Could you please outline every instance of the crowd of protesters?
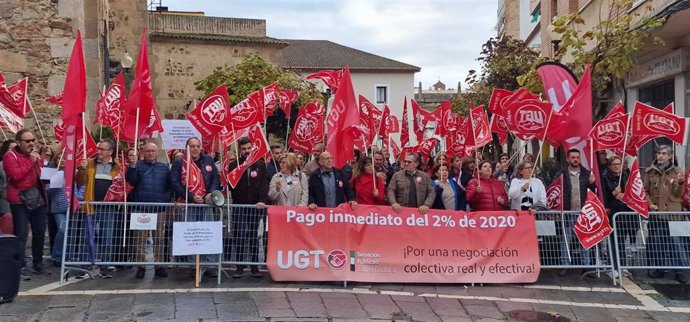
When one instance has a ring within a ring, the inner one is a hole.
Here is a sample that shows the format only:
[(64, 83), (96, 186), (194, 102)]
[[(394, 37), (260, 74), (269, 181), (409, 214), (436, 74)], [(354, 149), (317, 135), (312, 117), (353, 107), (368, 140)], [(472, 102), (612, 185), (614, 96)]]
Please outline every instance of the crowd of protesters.
[[(231, 216), (230, 242), (225, 251), (249, 255), (248, 258), (234, 257), (233, 261), (258, 263), (260, 222), (265, 220), (266, 205), (303, 206), (313, 210), (319, 207), (336, 207), (347, 202), (355, 210), (359, 204), (390, 205), (396, 213), (403, 207), (415, 208), (423, 214), (431, 209), (479, 211), (519, 210), (533, 213), (548, 209), (545, 184), (541, 180), (530, 153), (514, 162), (510, 155), (502, 153), (496, 162), (480, 154), (463, 158), (439, 152), (432, 157), (424, 157), (414, 152), (392, 158), (386, 150), (355, 151), (355, 157), (341, 169), (333, 167), (333, 156), (317, 143), (310, 155), (283, 151), (282, 146), (271, 146), (270, 156), (253, 164), (242, 173), (237, 186), (229, 189), (232, 204), (252, 206), (235, 209)], [(211, 192), (223, 189), (220, 178), (221, 164), (216, 156), (203, 152), (200, 139), (190, 138), (187, 142), (190, 158), (201, 171), (205, 195), (197, 195), (189, 191), (182, 175), (185, 152), (172, 150), (168, 155), (169, 164), (159, 161), (159, 147), (152, 142), (142, 141), (138, 151), (126, 150), (126, 164), (118, 163), (115, 143), (107, 139), (98, 142), (98, 155), (79, 165), (74, 188), (76, 199), (101, 202), (122, 167), (126, 167), (126, 182), (134, 187), (127, 197), (132, 202), (166, 203), (182, 200), (195, 204), (211, 203)], [(14, 140), (5, 141), (0, 149), (0, 160), (7, 178), (0, 178), (1, 188), (0, 212), (12, 214), (15, 233), (25, 246), (31, 226), (33, 264), (30, 269), (22, 257), (22, 276), (29, 279), (31, 274), (49, 274), (42, 261), (45, 231), (48, 226), (52, 260), (58, 265), (62, 255), (65, 216), (68, 202), (64, 196), (64, 188), (44, 190), (40, 175), (41, 167), (57, 167), (56, 154), (48, 147), (35, 148), (36, 138), (30, 131), (20, 130)], [(644, 187), (652, 211), (682, 211), (688, 209), (687, 175), (674, 162), (671, 147), (657, 146), (655, 162), (643, 172)], [(668, 221), (685, 219), (679, 215), (657, 215), (650, 218), (648, 227), (647, 258), (650, 266), (688, 266), (688, 239), (669, 235)], [(595, 175), (581, 165), (581, 155), (577, 149), (566, 152), (566, 165), (561, 171), (563, 178), (563, 209), (578, 212), (587, 200), (587, 189), (597, 191)], [(114, 206), (86, 207), (86, 212), (95, 215), (96, 263), (119, 261), (112, 254), (119, 234), (116, 225), (125, 225)], [(611, 218), (615, 213), (632, 211), (621, 200), (629, 172), (619, 157), (602, 158), (601, 178), (603, 201)], [(559, 264), (587, 266), (594, 262), (594, 249), (584, 250), (575, 240), (573, 233), (576, 217), (570, 216), (562, 220)], [(636, 218), (624, 218), (618, 228), (618, 242), (634, 250), (641, 224)], [(249, 138), (240, 138), (238, 152), (227, 152), (229, 171), (242, 164), (254, 148)], [(145, 262), (147, 231), (137, 231), (132, 251), (136, 262)], [(152, 238), (158, 241), (168, 239), (166, 220), (160, 215)], [(209, 220), (210, 212), (195, 208), (186, 214), (191, 221)], [(153, 245), (156, 262), (165, 262), (162, 245)], [(101, 278), (111, 278), (110, 271), (118, 267), (101, 265), (99, 269)], [(672, 271), (674, 279), (685, 284), (688, 278), (680, 271)], [(239, 264), (231, 276), (241, 278), (246, 267)], [(155, 277), (167, 277), (165, 267), (155, 267)], [(649, 275), (656, 278), (665, 277), (668, 272), (654, 269)], [(250, 265), (251, 276), (262, 277), (257, 265)], [(136, 266), (136, 277), (144, 278), (145, 268)], [(212, 256), (207, 256), (204, 261), (218, 261)], [(83, 254), (83, 247), (70, 251)], [(207, 275), (214, 276), (219, 272), (207, 271)], [(43, 203), (33, 204), (37, 199), (43, 198)], [(563, 270), (558, 275), (566, 275), (569, 271)], [(613, 256), (626, 256), (615, 252)]]

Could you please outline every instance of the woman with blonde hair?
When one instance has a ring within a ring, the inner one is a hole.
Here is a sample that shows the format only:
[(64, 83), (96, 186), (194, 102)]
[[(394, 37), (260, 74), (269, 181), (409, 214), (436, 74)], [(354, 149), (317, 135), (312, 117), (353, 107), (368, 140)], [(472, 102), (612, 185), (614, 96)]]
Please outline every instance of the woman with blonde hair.
[(294, 153), (288, 153), (279, 158), (280, 171), (273, 176), (269, 184), (268, 198), (271, 205), (292, 206), (307, 206), (308, 198), (308, 180), (305, 174), (296, 167), (296, 157)]

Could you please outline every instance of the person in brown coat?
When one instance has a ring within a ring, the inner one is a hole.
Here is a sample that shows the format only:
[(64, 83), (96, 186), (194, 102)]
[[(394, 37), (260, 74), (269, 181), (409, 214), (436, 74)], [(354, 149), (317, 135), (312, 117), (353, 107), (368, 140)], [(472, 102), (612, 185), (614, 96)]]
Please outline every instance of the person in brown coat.
[[(659, 145), (656, 150), (656, 161), (647, 168), (643, 177), (643, 183), (650, 210), (655, 211), (682, 212), (682, 194), (684, 187), (685, 176), (683, 170), (673, 164), (672, 149), (666, 145)], [(670, 237), (670, 221), (688, 220), (688, 216), (669, 214), (656, 215), (652, 214), (649, 221), (648, 230), (647, 255), (649, 266), (690, 266), (686, 241), (683, 237)], [(676, 269), (674, 278), (681, 283), (687, 283), (687, 277), (680, 271)], [(649, 277), (660, 278), (665, 276), (665, 271), (658, 269), (650, 272)]]
[(419, 208), (420, 213), (425, 214), (433, 204), (436, 196), (436, 192), (432, 185), (432, 181), (428, 174), (422, 171), (416, 170), (421, 158), (415, 153), (410, 153), (405, 155), (404, 159), (402, 162), (403, 169), (393, 174), (387, 190), (387, 194), (388, 200), (395, 212), (399, 212), (401, 207), (410, 207)]

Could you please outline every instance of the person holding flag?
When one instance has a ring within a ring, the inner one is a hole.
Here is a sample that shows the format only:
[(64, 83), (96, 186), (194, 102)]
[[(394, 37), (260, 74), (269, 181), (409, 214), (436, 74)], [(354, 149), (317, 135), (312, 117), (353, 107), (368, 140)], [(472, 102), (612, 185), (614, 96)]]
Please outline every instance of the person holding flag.
[[(649, 202), (649, 209), (653, 211), (682, 212), (682, 194), (684, 187), (685, 176), (683, 170), (674, 165), (671, 146), (661, 145), (656, 148), (656, 160), (647, 169), (643, 178), (644, 189)], [(648, 228), (647, 257), (649, 266), (690, 266), (687, 247), (681, 237), (671, 237), (670, 233), (669, 222), (677, 220), (678, 216), (671, 214), (650, 215)], [(666, 274), (665, 270), (656, 269), (648, 274), (653, 278), (663, 278)], [(687, 278), (680, 270), (675, 270), (675, 279), (681, 283), (687, 283)]]
[[(212, 191), (220, 191), (220, 177), (213, 158), (208, 155), (202, 153), (202, 143), (198, 138), (192, 137), (187, 140), (186, 145), (188, 155), (175, 159), (172, 163), (170, 174), (170, 185), (178, 202), (194, 204), (212, 204), (211, 195)], [(211, 208), (203, 207), (190, 207), (182, 220), (187, 221), (213, 221), (213, 213)], [(203, 262), (218, 262), (217, 255), (203, 255)], [(217, 277), (217, 271), (213, 270), (203, 271), (207, 277)], [(195, 256), (187, 256), (187, 261), (191, 263), (195, 262)], [(196, 270), (192, 269), (190, 275), (194, 274)], [(200, 172), (200, 176), (193, 175)]]
[[(628, 181), (629, 175), (622, 170), (622, 159), (618, 156), (611, 156), (606, 162), (607, 168), (603, 171), (602, 178), (602, 192), (604, 199), (604, 205), (608, 213), (609, 221), (613, 222), (614, 215), (619, 212), (634, 212), (621, 199), (626, 191), (625, 185)], [(613, 256), (612, 260), (615, 266), (617, 262), (616, 256), (618, 256), (622, 263), (625, 256), (625, 240), (628, 236), (631, 246), (636, 245), (636, 236), (639, 229), (639, 222), (634, 214), (626, 214), (618, 216), (617, 234), (618, 252), (612, 252)], [(628, 276), (630, 272), (625, 272)]]
[[(259, 223), (266, 218), (266, 203), (268, 199), (268, 186), (266, 164), (263, 159), (259, 159), (251, 164), (245, 164), (252, 155), (255, 145), (249, 137), (243, 137), (238, 140), (240, 158), (229, 165), (228, 171), (238, 168), (243, 169), (238, 182), (230, 188), (234, 204), (245, 205), (255, 205), (256, 208), (239, 207), (233, 212), (231, 220), (232, 224), (232, 237), (231, 250), (234, 250), (236, 261), (244, 261), (244, 257), (248, 255), (248, 261), (258, 263), (259, 247), (258, 233)], [(245, 265), (238, 265), (231, 277), (240, 278), (244, 275)], [(257, 265), (252, 265), (250, 269), (252, 277), (259, 278), (263, 276)], [(269, 151), (264, 150), (262, 155)]]
[[(143, 150), (144, 156), (142, 160), (131, 160), (125, 175), (126, 182), (132, 185), (133, 189), (130, 194), (132, 202), (169, 203), (171, 199), (169, 179), (170, 175), (170, 171), (167, 165), (158, 161), (158, 148), (155, 143), (149, 142), (144, 145)], [(154, 247), (154, 258), (156, 262), (165, 262), (164, 240), (165, 236), (165, 208), (160, 207), (157, 211), (157, 224), (156, 229), (153, 233)], [(138, 230), (134, 233), (135, 261), (140, 262), (146, 262), (146, 242), (149, 232), (144, 230)], [(157, 267), (155, 270), (155, 276), (162, 277), (167, 277), (167, 272), (164, 267)], [(145, 275), (145, 269), (141, 266), (137, 266), (136, 278), (143, 278)], [(151, 212), (151, 208), (147, 208), (145, 212)]]
[[(580, 150), (573, 148), (567, 151), (567, 160), (568, 166), (562, 170), (563, 178), (563, 211), (579, 211), (587, 200), (587, 190), (596, 191), (597, 187), (595, 181), (595, 176), (581, 164), (581, 157)], [(573, 228), (578, 216), (566, 216), (563, 223), (566, 236), (561, 244), (561, 265), (570, 265), (570, 258), (569, 253), (572, 248), (567, 245), (573, 238)], [(593, 254), (593, 250), (587, 250), (580, 246), (579, 250), (580, 254), (581, 265), (587, 266), (591, 264), (591, 258)], [(568, 271), (564, 269), (557, 274), (562, 277), (567, 275)]]
[[(111, 139), (103, 139), (97, 144), (98, 152), (97, 157), (92, 159), (84, 159), (81, 163), (76, 175), (76, 184), (86, 186), (86, 191), (84, 195), (84, 201), (89, 202), (93, 201), (98, 202), (103, 201), (116, 176), (120, 173), (120, 164), (112, 157), (114, 152), (115, 145)], [(96, 252), (97, 258), (102, 262), (112, 262), (114, 250), (113, 243), (114, 228), (117, 212), (116, 206), (108, 205), (99, 205), (86, 208), (87, 214), (94, 216), (98, 229), (97, 235), (99, 236)], [(105, 279), (112, 278), (106, 265), (100, 265), (100, 276)]]

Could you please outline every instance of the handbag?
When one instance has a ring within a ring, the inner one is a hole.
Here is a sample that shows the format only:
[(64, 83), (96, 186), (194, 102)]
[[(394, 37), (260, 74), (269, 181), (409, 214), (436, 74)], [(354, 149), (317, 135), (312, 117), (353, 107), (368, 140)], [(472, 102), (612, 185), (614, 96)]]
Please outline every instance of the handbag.
[(31, 211), (46, 206), (47, 204), (44, 197), (42, 191), (38, 187), (34, 186), (34, 187), (21, 191), (19, 194), (20, 199), (26, 208)]
[(43, 207), (47, 206), (46, 198), (45, 198), (40, 180), (40, 176), (37, 171), (35, 166), (34, 171), (36, 175), (37, 181), (36, 185), (28, 189), (19, 192), (20, 199), (26, 208), (31, 211)]

